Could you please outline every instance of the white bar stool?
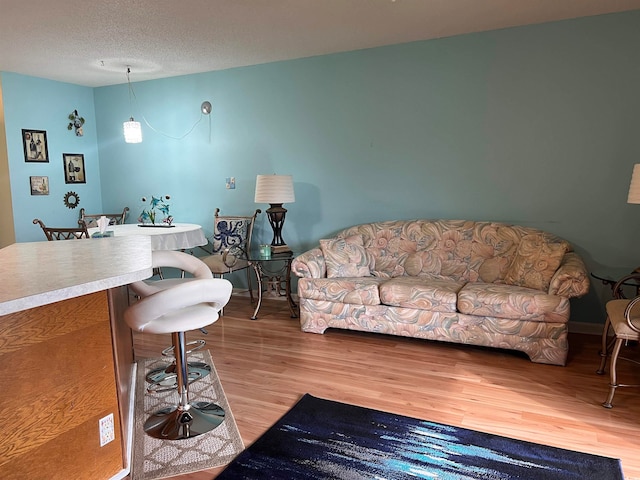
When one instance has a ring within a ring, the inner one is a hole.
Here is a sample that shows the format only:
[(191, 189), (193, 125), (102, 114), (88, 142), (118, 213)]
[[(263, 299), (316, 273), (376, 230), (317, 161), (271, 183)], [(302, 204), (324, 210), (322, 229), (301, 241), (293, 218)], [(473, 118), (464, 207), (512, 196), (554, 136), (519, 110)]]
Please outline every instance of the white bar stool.
[[(213, 278), (212, 274), (206, 264), (199, 259), (190, 255), (186, 256), (176, 256), (170, 253), (159, 251), (153, 254), (153, 265), (154, 271), (159, 270), (161, 266), (168, 267), (174, 265), (180, 265), (179, 269), (183, 271), (180, 278), (161, 278), (157, 280), (149, 279), (128, 285), (138, 298), (143, 298), (161, 291), (195, 279), (202, 279)], [(147, 373), (146, 379), (149, 384), (147, 391), (151, 393), (161, 392), (176, 389), (177, 385), (175, 362), (155, 369)], [(187, 368), (189, 384), (210, 374), (211, 366), (203, 362), (188, 361)], [(203, 348), (205, 344), (205, 340), (199, 339), (186, 343), (189, 348), (186, 352), (187, 356), (193, 352)], [(173, 357), (173, 345), (162, 351), (162, 356)], [(186, 270), (194, 277), (185, 278), (184, 274)], [(200, 329), (206, 334), (206, 330)]]
[[(232, 289), (231, 282), (223, 279), (206, 278), (190, 280), (148, 295), (132, 305), (125, 311), (124, 318), (128, 325), (136, 331), (158, 334), (171, 333), (175, 356), (179, 401), (177, 405), (159, 410), (150, 416), (143, 425), (146, 433), (156, 438), (176, 440), (190, 438), (212, 430), (222, 423), (225, 413), (221, 407), (211, 402), (189, 402), (189, 384), (187, 370), (185, 332), (202, 328), (215, 322), (219, 317), (219, 312), (229, 300)], [(179, 268), (189, 272), (200, 262), (196, 257), (178, 251), (153, 251), (153, 263), (158, 265)]]

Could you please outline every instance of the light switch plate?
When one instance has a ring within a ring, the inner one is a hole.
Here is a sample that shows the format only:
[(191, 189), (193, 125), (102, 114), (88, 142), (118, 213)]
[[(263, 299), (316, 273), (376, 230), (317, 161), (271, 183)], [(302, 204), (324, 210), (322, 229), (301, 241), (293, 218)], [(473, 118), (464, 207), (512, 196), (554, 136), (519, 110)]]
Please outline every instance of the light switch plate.
[(235, 189), (235, 177), (227, 177), (226, 180), (226, 188), (229, 189)]

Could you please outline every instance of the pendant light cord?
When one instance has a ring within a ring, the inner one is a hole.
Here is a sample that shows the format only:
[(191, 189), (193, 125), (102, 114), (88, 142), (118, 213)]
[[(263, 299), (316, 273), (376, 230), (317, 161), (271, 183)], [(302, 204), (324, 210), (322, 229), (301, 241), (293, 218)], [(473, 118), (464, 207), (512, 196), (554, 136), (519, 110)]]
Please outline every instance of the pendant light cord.
[[(172, 139), (179, 140), (184, 138), (190, 134), (194, 129), (201, 121), (203, 116), (206, 114), (201, 110), (200, 116), (197, 120), (186, 133), (178, 137), (170, 135), (155, 128), (149, 123), (145, 116), (141, 112), (141, 116), (145, 123), (150, 129), (159, 134)], [(130, 66), (127, 66), (127, 70), (126, 74), (129, 92), (130, 106), (132, 106), (132, 99), (137, 104), (137, 98), (134, 90), (132, 85), (130, 81)], [(209, 143), (211, 140), (211, 119), (209, 119)], [(210, 117), (210, 112), (206, 115)], [(131, 119), (133, 120), (133, 115), (131, 115)]]
[(130, 113), (131, 113), (130, 117), (133, 122), (133, 116), (132, 95), (133, 91), (132, 86), (130, 80), (130, 68), (131, 67), (127, 66), (127, 72), (126, 72), (128, 87), (129, 93)]

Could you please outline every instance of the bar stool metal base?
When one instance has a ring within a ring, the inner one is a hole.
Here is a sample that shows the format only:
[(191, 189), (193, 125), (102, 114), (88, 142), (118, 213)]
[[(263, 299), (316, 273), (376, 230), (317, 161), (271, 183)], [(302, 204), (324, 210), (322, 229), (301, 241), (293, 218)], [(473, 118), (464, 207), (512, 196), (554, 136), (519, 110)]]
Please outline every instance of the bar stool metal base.
[(184, 407), (175, 406), (162, 409), (151, 415), (146, 421), (144, 425), (145, 432), (152, 437), (164, 440), (177, 440), (191, 438), (210, 431), (219, 426), (223, 421), (225, 417), (225, 413), (224, 409), (215, 403), (207, 402), (194, 402)]

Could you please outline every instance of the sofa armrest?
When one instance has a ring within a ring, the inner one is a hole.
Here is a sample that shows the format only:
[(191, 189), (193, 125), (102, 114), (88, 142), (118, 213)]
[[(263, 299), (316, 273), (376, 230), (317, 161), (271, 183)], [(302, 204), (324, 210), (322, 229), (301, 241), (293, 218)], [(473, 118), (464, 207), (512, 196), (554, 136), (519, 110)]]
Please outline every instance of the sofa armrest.
[(326, 277), (326, 265), (324, 256), (322, 250), (319, 248), (314, 248), (296, 257), (293, 261), (291, 267), (292, 272), (299, 277), (306, 278), (322, 278)]
[(579, 255), (574, 252), (570, 252), (565, 254), (560, 266), (551, 279), (548, 294), (561, 296), (566, 298), (581, 297), (587, 293), (590, 285), (588, 271), (583, 261)]

